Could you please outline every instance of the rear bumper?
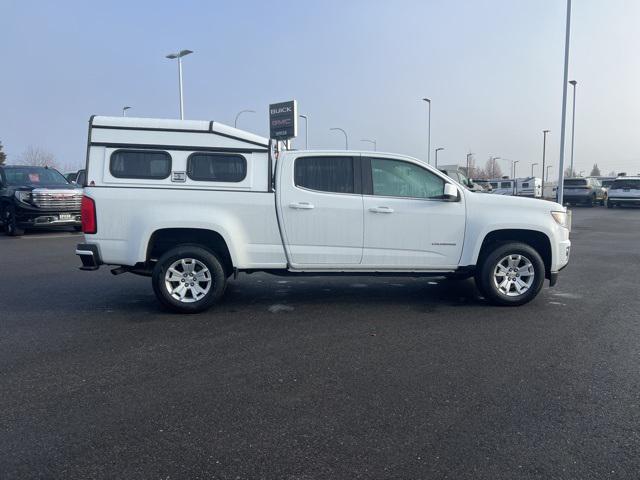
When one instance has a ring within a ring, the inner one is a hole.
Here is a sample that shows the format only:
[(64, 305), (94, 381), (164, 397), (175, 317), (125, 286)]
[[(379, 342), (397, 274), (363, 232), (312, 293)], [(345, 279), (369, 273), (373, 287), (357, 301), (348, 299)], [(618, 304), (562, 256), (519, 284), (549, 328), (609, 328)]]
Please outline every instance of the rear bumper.
[(85, 270), (89, 271), (93, 270), (97, 270), (102, 263), (97, 246), (90, 244), (78, 244), (75, 252), (80, 258), (82, 262), (81, 270)]
[(608, 197), (608, 202), (620, 203), (638, 205), (640, 205), (640, 197)]
[(593, 198), (593, 194), (569, 194), (569, 195), (565, 193), (564, 196), (564, 201), (568, 203), (586, 203), (590, 202)]

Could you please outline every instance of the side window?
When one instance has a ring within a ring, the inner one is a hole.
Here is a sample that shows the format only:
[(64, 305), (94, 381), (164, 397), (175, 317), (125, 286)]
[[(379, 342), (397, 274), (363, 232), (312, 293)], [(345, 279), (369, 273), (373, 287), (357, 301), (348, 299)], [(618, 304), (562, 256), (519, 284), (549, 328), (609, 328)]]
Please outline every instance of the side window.
[(171, 157), (169, 153), (164, 151), (126, 150), (116, 150), (111, 154), (110, 161), (110, 171), (113, 176), (117, 178), (152, 179), (164, 179), (168, 177), (171, 171)]
[(500, 187), (501, 188), (511, 188), (511, 182), (501, 182)]
[(529, 188), (529, 186), (530, 186), (528, 182), (523, 182), (522, 185), (523, 188)]
[(318, 191), (338, 193), (355, 193), (355, 187), (354, 158), (350, 157), (326, 156), (328, 157), (300, 157), (295, 160), (294, 169), (294, 181), (296, 186)]
[(491, 187), (494, 189), (498, 189), (498, 183), (494, 182), (490, 182)]
[(86, 182), (86, 171), (83, 169), (84, 170), (80, 170), (77, 174), (76, 180), (76, 184), (80, 186), (84, 186)]
[(372, 158), (371, 163), (373, 190), (374, 195), (417, 198), (441, 198), (444, 193), (444, 180), (426, 169), (411, 163), (397, 160)]
[(235, 154), (199, 153), (192, 153), (187, 160), (187, 174), (190, 179), (198, 181), (231, 182), (240, 182), (245, 179), (247, 172), (247, 164), (246, 160), (243, 156)]

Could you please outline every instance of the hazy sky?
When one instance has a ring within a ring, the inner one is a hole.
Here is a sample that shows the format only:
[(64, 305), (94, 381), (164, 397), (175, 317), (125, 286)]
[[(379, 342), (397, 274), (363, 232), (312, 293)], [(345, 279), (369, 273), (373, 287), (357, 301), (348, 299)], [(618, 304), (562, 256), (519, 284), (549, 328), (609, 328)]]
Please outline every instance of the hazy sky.
[[(62, 165), (77, 167), (84, 162), (87, 120), (91, 114), (120, 115), (122, 105), (131, 105), (130, 116), (174, 118), (178, 115), (177, 64), (164, 58), (167, 53), (186, 48), (196, 51), (184, 60), (185, 114), (188, 119), (211, 119), (232, 125), (236, 113), (243, 108), (258, 111), (241, 117), (239, 127), (266, 136), (268, 131), (267, 104), (297, 98), (301, 112), (310, 116), (310, 146), (314, 148), (343, 148), (343, 137), (329, 127), (343, 127), (349, 134), (350, 148), (369, 149), (361, 138), (376, 138), (378, 149), (426, 158), (426, 105), (420, 98), (432, 97), (432, 147), (446, 147), (440, 154), (441, 163), (463, 162), (470, 150), (482, 165), (490, 154), (519, 161), (520, 176), (530, 171), (530, 163), (541, 161), (542, 129), (549, 128), (548, 163), (558, 165), (565, 16), (565, 0), (313, 1), (55, 1), (0, 0), (0, 137), (11, 162), (31, 144), (52, 151)], [(640, 173), (640, 0), (574, 0), (569, 78), (578, 80), (575, 154), (576, 170), (589, 170), (596, 161), (604, 172), (614, 170)], [(296, 145), (303, 146), (303, 124)]]

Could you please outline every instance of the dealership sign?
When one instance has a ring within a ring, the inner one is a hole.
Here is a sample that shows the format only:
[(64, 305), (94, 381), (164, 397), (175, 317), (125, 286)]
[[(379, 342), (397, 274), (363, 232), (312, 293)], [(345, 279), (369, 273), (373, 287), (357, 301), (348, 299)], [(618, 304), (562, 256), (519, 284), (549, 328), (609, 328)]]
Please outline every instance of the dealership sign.
[(291, 101), (278, 103), (269, 105), (270, 137), (271, 139), (280, 140), (287, 140), (296, 137), (297, 133), (297, 103), (296, 99)]

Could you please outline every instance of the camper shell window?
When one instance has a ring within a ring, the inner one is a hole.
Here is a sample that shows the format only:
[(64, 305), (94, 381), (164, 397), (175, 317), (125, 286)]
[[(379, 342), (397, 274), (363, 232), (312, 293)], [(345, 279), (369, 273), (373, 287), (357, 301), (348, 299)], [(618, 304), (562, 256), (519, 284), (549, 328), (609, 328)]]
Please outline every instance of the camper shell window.
[(170, 176), (171, 168), (171, 157), (169, 153), (164, 151), (138, 150), (115, 150), (110, 157), (110, 171), (111, 175), (117, 178), (146, 179), (165, 179)]
[(187, 175), (192, 180), (201, 181), (224, 182), (231, 182), (235, 183), (243, 181), (246, 177), (247, 173), (247, 161), (243, 156), (236, 154), (198, 152), (190, 155), (187, 161)]

